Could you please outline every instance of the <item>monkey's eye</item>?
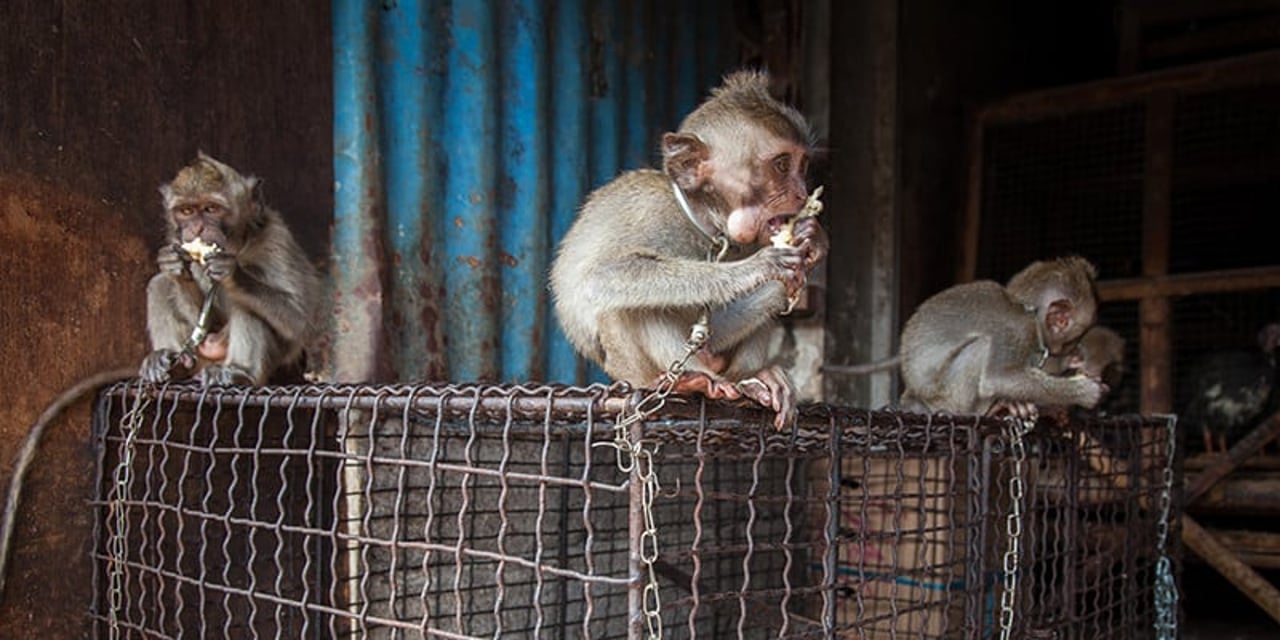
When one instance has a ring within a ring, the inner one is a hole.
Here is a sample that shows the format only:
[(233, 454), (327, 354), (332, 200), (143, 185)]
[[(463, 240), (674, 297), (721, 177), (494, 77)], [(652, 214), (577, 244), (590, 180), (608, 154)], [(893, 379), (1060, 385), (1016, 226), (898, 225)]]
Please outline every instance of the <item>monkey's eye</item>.
[(174, 210), (174, 216), (181, 218), (189, 218), (193, 216), (198, 211), (193, 207), (179, 207)]
[(787, 175), (790, 173), (791, 165), (791, 157), (787, 154), (783, 154), (775, 157), (773, 160), (773, 166), (778, 173), (782, 175)]

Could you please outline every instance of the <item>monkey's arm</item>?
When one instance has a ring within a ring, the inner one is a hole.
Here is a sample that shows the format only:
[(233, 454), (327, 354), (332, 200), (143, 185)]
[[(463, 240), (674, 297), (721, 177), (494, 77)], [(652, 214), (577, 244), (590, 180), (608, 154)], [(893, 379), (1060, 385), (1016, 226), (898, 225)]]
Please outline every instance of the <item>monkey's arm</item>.
[(989, 372), (982, 378), (981, 393), (983, 397), (1016, 402), (1027, 402), (1039, 405), (1057, 404), (1082, 406), (1088, 408), (1095, 407), (1103, 391), (1099, 381), (1083, 376), (1057, 377), (1037, 368), (1027, 367), (1021, 369)]
[(281, 265), (266, 265), (242, 264), (228, 284), (225, 280), (224, 285), (233, 306), (243, 309), (260, 318), (285, 340), (291, 343), (296, 342), (304, 337), (312, 325), (309, 291), (311, 287), (304, 275)]
[(786, 292), (780, 283), (769, 282), (723, 307), (712, 311), (711, 316), (711, 337), (707, 347), (713, 353), (721, 353), (737, 345), (763, 328), (772, 324), (775, 318), (787, 308)]
[(695, 307), (708, 304), (714, 307), (726, 306), (771, 281), (792, 282), (804, 259), (804, 253), (793, 247), (765, 247), (744, 260), (716, 263), (704, 260), (664, 256), (653, 253), (633, 253), (608, 262), (582, 285), (588, 288), (588, 300), (604, 308), (662, 309)]

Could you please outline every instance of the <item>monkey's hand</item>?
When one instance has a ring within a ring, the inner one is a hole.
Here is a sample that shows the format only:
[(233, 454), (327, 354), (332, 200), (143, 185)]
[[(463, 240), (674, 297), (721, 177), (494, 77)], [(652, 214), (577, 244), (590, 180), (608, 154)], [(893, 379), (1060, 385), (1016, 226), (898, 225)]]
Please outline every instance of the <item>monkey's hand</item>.
[(139, 370), (139, 377), (145, 382), (151, 384), (160, 384), (168, 381), (173, 377), (172, 372), (176, 369), (188, 370), (194, 367), (196, 363), (190, 355), (180, 351), (165, 349), (158, 349), (145, 356)]
[(1039, 412), (1038, 406), (1034, 403), (1022, 401), (998, 400), (987, 410), (987, 415), (997, 417), (1007, 415), (1021, 419), (1034, 421), (1038, 418)]
[(1075, 388), (1075, 395), (1074, 404), (1090, 409), (1095, 407), (1108, 390), (1108, 386), (1099, 379), (1082, 374), (1069, 377)]
[(210, 256), (205, 259), (204, 270), (207, 276), (212, 280), (218, 282), (224, 281), (227, 278), (236, 270), (237, 264), (236, 257), (228, 252), (223, 251)]
[(736, 385), (742, 394), (750, 398), (763, 406), (773, 409), (776, 413), (774, 423), (775, 429), (782, 430), (794, 425), (797, 415), (794, 386), (787, 375), (781, 368), (775, 366), (761, 370), (753, 377), (741, 381)]
[(157, 262), (160, 272), (175, 278), (189, 278), (188, 264), (189, 260), (184, 252), (175, 244), (171, 244), (160, 247), (157, 257)]
[(810, 270), (827, 255), (829, 247), (829, 237), (824, 229), (813, 216), (797, 220), (794, 235), (794, 245), (802, 251), (804, 255), (803, 268), (806, 272)]
[(757, 266), (763, 273), (765, 279), (777, 281), (783, 284), (788, 298), (795, 297), (803, 288), (805, 284), (805, 253), (801, 247), (785, 246), (779, 247), (767, 246), (756, 252), (750, 259), (756, 262)]

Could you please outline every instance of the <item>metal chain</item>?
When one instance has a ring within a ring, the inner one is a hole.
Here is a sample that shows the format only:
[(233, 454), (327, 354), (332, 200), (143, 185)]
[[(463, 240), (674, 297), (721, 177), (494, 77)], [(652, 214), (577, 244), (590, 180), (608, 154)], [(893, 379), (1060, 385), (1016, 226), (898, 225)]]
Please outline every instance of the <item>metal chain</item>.
[(1173, 574), (1171, 561), (1166, 548), (1169, 532), (1176, 443), (1175, 424), (1177, 419), (1171, 416), (1167, 421), (1165, 463), (1161, 472), (1162, 485), (1159, 496), (1159, 518), (1156, 524), (1157, 546), (1156, 582), (1154, 591), (1156, 615), (1154, 626), (1157, 640), (1175, 640), (1177, 636), (1177, 616), (1178, 596)]
[[(710, 336), (709, 309), (704, 311), (692, 327), (682, 356), (671, 363), (656, 386), (635, 404), (631, 411), (619, 414), (615, 424), (613, 441), (599, 444), (614, 447), (617, 453), (616, 464), (621, 473), (632, 474), (641, 482), (641, 505), (644, 527), (639, 539), (639, 556), (645, 567), (647, 575), (642, 597), (643, 613), (649, 640), (661, 640), (663, 633), (659, 584), (654, 564), (659, 557), (658, 532), (653, 510), (653, 503), (661, 488), (653, 463), (654, 450), (646, 447), (641, 438), (631, 439), (631, 427), (646, 420), (662, 409), (683, 374), (687, 371), (689, 361), (708, 343)], [(727, 239), (720, 235), (708, 254), (707, 261), (716, 262), (722, 261), (730, 248)]]
[(142, 424), (146, 410), (150, 404), (150, 396), (144, 392), (144, 384), (140, 379), (134, 391), (133, 404), (121, 419), (120, 425), (124, 438), (121, 456), (113, 473), (115, 494), (109, 505), (109, 519), (114, 519), (115, 526), (110, 535), (107, 544), (109, 566), (108, 607), (109, 637), (113, 640), (120, 637), (119, 616), (123, 606), (123, 583), (124, 567), (127, 556), (127, 499), (131, 480), (136, 438)]
[(1024, 436), (1034, 428), (1034, 420), (1011, 418), (1007, 420), (1011, 457), (1011, 474), (1008, 487), (1011, 501), (1010, 511), (1006, 517), (1006, 550), (1003, 557), (1003, 579), (1004, 587), (1000, 600), (1000, 639), (1005, 640), (1011, 638), (1015, 615), (1015, 605), (1019, 566), (1021, 553), (1022, 514), (1025, 489), (1023, 478), (1023, 468), (1026, 458)]

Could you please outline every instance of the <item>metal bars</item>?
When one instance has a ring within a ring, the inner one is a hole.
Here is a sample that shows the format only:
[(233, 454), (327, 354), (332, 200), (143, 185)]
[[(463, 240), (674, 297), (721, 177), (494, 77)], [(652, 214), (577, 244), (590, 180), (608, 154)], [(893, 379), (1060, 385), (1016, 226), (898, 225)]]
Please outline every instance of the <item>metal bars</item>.
[[(318, 386), (207, 389), (175, 384), (156, 391), (133, 439), (127, 486), (112, 481), (126, 449), (120, 426), (135, 390), (122, 384), (105, 395), (96, 415), (100, 486), (95, 502), (100, 589), (93, 613), (103, 634), (114, 611), (104, 589), (113, 554), (124, 561), (115, 618), (121, 637), (176, 638), (629, 638), (637, 615), (630, 593), (646, 582), (631, 569), (638, 542), (630, 524), (639, 506), (610, 446), (615, 418), (635, 398), (622, 386)], [(675, 397), (641, 430), (663, 485), (651, 511), (661, 542), (657, 563), (664, 630), (675, 638), (987, 638), (996, 630), (1010, 473), (1002, 422), (969, 416), (926, 416), (806, 406), (795, 431), (779, 433), (757, 408)], [(1025, 436), (1025, 489), (1013, 637), (1154, 638), (1155, 541), (1167, 440), (1156, 422), (1134, 418), (1059, 425), (1046, 420)], [(1179, 500), (1164, 523), (1176, 529)]]

